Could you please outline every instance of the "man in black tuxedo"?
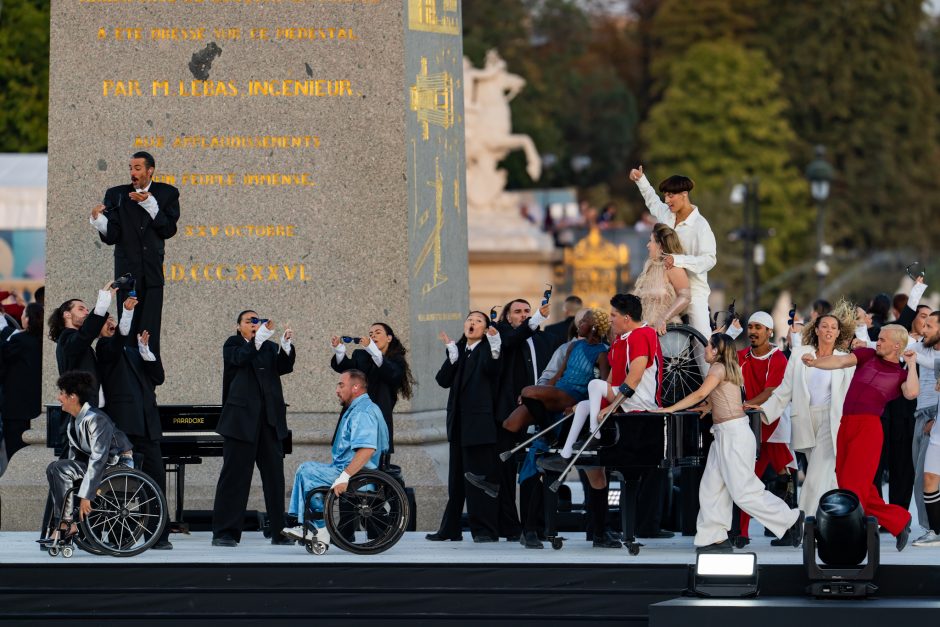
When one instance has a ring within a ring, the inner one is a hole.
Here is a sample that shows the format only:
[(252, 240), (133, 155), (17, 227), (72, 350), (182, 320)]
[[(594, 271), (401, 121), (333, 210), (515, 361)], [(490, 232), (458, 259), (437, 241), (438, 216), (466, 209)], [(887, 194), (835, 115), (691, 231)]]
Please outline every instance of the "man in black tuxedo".
[(293, 540), (283, 537), (285, 490), (282, 441), (288, 436), (285, 405), (280, 376), (292, 372), (296, 355), (290, 329), (285, 330), (279, 344), (268, 340), (275, 333), (273, 320), (261, 321), (255, 311), (247, 310), (238, 314), (236, 333), (227, 339), (223, 347), (224, 370), (223, 378), (222, 413), (216, 431), (223, 436), (223, 464), (215, 495), (213, 519), (213, 546), (235, 547), (240, 540), (254, 466), (258, 466), (261, 476), (266, 508), (270, 523), (272, 544), (293, 544)]
[(471, 533), (475, 542), (496, 542), (498, 538), (498, 502), (484, 493), (482, 489), (466, 482), (465, 473), (471, 473), (491, 483), (498, 481), (496, 449), (498, 427), (494, 415), (495, 395), (500, 369), (500, 336), (485, 314), (475, 311), (469, 314), (464, 324), (464, 336), (455, 343), (442, 332), (440, 336), (447, 349), (447, 356), (436, 377), (438, 384), (449, 391), (446, 426), (449, 445), (448, 499), (438, 531), (425, 537), (432, 541), (462, 541), (461, 518), (465, 499)]
[[(522, 388), (537, 383), (539, 375), (547, 365), (553, 352), (540, 326), (548, 317), (550, 304), (542, 305), (533, 315), (531, 307), (526, 300), (520, 298), (512, 301), (504, 307), (496, 327), (502, 337), (501, 370), (496, 402), (496, 414), (499, 440), (497, 447), (500, 452), (511, 449), (520, 436), (502, 428), (502, 423), (519, 406)], [(513, 461), (500, 465), (499, 496), (500, 535), (512, 541), (518, 540), (523, 530), (516, 504), (516, 485), (517, 467)], [(541, 484), (534, 478), (522, 486), (523, 512), (527, 512), (528, 498), (532, 489), (541, 489)]]
[(571, 295), (566, 298), (563, 305), (564, 320), (545, 326), (544, 333), (549, 342), (549, 346), (552, 352), (565, 343), (569, 341), (569, 335), (576, 334), (574, 327), (574, 320), (575, 314), (583, 308), (583, 302), (581, 298), (575, 295)]
[[(101, 374), (101, 382), (107, 401), (107, 412), (117, 428), (124, 432), (132, 444), (135, 455), (142, 458), (140, 469), (154, 479), (162, 491), (166, 493), (166, 476), (160, 443), (162, 430), (154, 388), (164, 383), (165, 375), (161, 360), (149, 349), (149, 333), (145, 330), (138, 336), (136, 344), (133, 348), (127, 345), (125, 334), (130, 327), (125, 319), (120, 334), (101, 338), (96, 345), (96, 354)], [(137, 300), (129, 297), (124, 303), (124, 317), (132, 321)], [(168, 539), (169, 531), (168, 525), (161, 538), (152, 548), (166, 550), (174, 548)]]
[[(136, 295), (139, 301), (135, 323), (129, 336), (131, 345), (143, 328), (150, 331), (150, 349), (159, 356), (164, 277), (163, 271), (165, 240), (175, 236), (180, 215), (179, 191), (171, 185), (151, 181), (156, 166), (153, 156), (146, 152), (136, 152), (130, 159), (130, 184), (113, 187), (106, 191), (103, 202), (92, 210), (90, 221), (98, 231), (101, 242), (114, 246), (114, 269), (116, 278), (129, 273), (134, 277)], [(128, 293), (122, 290), (121, 303)]]

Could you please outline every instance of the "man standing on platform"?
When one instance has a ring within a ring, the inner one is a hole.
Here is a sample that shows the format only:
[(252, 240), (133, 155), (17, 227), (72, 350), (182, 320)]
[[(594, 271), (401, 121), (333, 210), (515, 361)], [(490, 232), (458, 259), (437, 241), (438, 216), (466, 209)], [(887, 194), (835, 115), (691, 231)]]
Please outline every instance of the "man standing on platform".
[[(658, 190), (664, 194), (665, 202), (661, 201), (644, 174), (643, 166), (630, 171), (629, 178), (636, 183), (649, 210), (658, 222), (662, 222), (676, 231), (686, 254), (680, 255), (667, 255), (664, 260), (666, 269), (674, 267), (684, 268), (687, 272), (691, 290), (691, 303), (688, 308), (690, 324), (707, 339), (712, 333), (708, 311), (708, 300), (710, 293), (707, 274), (716, 264), (717, 250), (715, 238), (708, 222), (690, 201), (689, 195), (695, 184), (690, 178), (680, 175), (673, 175), (662, 181)], [(702, 351), (696, 356), (703, 375), (707, 369)]]
[[(159, 356), (164, 278), (163, 271), (165, 240), (175, 236), (180, 215), (179, 191), (171, 185), (151, 181), (156, 166), (153, 156), (146, 152), (136, 152), (130, 159), (130, 184), (113, 187), (106, 191), (103, 202), (92, 210), (90, 222), (98, 230), (101, 241), (114, 247), (114, 264), (115, 278), (128, 274), (134, 276), (136, 296), (139, 301), (135, 323), (130, 336), (131, 342), (144, 328), (150, 332), (150, 349)], [(122, 309), (120, 305), (129, 292), (121, 290), (118, 311)]]
[(223, 377), (222, 411), (216, 431), (223, 436), (223, 463), (215, 495), (212, 545), (235, 548), (240, 540), (254, 466), (259, 468), (273, 544), (291, 544), (294, 542), (280, 535), (284, 525), (284, 483), (282, 442), (287, 436), (286, 410), (280, 376), (292, 372), (296, 354), (292, 344), (292, 331), (288, 328), (284, 333), (279, 344), (269, 340), (274, 334), (273, 320), (261, 320), (256, 312), (247, 309), (238, 315), (236, 333), (227, 339), (223, 347), (224, 370)]
[[(758, 406), (765, 402), (782, 382), (786, 371), (787, 360), (782, 351), (771, 343), (774, 324), (769, 312), (758, 311), (751, 315), (747, 323), (747, 330), (750, 347), (737, 352), (744, 382), (745, 397), (748, 405)], [(785, 414), (771, 424), (761, 423), (761, 440), (760, 451), (755, 467), (755, 473), (760, 480), (770, 466), (774, 472), (774, 483), (769, 490), (782, 499), (791, 507), (796, 507), (795, 494), (788, 494), (791, 476), (788, 469), (796, 467), (793, 454), (789, 447), (790, 435), (789, 415)], [(749, 543), (749, 515), (743, 510), (740, 515), (740, 527), (739, 546)], [(781, 538), (770, 541), (775, 546), (793, 546), (788, 532)]]
[[(873, 483), (881, 454), (883, 435), (880, 418), (887, 403), (901, 395), (908, 399), (915, 399), (919, 393), (919, 383), (916, 365), (916, 352), (905, 349), (908, 339), (907, 331), (901, 326), (892, 324), (881, 327), (875, 349), (857, 348), (850, 355), (815, 358), (811, 355), (804, 355), (802, 359), (807, 366), (830, 370), (857, 366), (845, 400), (837, 441), (836, 475), (839, 487), (855, 492), (866, 514), (875, 516), (879, 523), (897, 538), (897, 550), (902, 551), (909, 540), (911, 516), (905, 508), (884, 503)], [(900, 364), (902, 354), (907, 370)]]

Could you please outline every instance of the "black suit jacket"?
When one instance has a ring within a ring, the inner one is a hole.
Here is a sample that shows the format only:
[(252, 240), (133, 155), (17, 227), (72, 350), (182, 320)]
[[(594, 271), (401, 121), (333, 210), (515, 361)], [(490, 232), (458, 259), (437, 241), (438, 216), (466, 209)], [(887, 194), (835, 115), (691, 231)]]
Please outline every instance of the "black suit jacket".
[(227, 339), (223, 347), (224, 370), (223, 375), (222, 411), (217, 429), (220, 435), (248, 442), (256, 442), (261, 416), (266, 416), (267, 422), (275, 428), (279, 439), (284, 440), (287, 436), (286, 410), (280, 376), (292, 372), (296, 356), (296, 348), (292, 346), (289, 354), (280, 349), (279, 344), (268, 340), (257, 350), (254, 341), (247, 341), (240, 335), (236, 334)]
[[(458, 360), (452, 364), (447, 356), (435, 378), (441, 388), (450, 389), (447, 406), (447, 432), (449, 442), (459, 438), (462, 447), (497, 443), (497, 423), (494, 412), (495, 406), (496, 383), (500, 372), (500, 360), (493, 359), (488, 340), (484, 337), (470, 353), (466, 353), (466, 339), (462, 337), (458, 344)], [(459, 423), (459, 433), (454, 432)]]
[[(518, 406), (517, 400), (523, 388), (536, 383), (537, 377), (533, 380), (533, 372), (541, 373), (550, 361), (553, 352), (549, 346), (549, 342), (542, 331), (529, 329), (527, 320), (514, 329), (506, 321), (496, 324), (502, 339), (501, 355), (500, 360), (502, 367), (500, 376), (496, 409), (496, 415), (500, 423)], [(531, 351), (528, 344), (529, 337), (533, 340), (537, 360), (534, 365)]]
[[(89, 372), (94, 375), (97, 387), (100, 387), (101, 378), (92, 344), (98, 337), (107, 318), (90, 312), (82, 325), (79, 329), (64, 329), (58, 339), (56, 349), (56, 356), (58, 371), (60, 375), (67, 371), (76, 370)], [(98, 395), (97, 390), (90, 402), (93, 406), (98, 407)]]
[(101, 338), (95, 348), (105, 394), (107, 412), (118, 428), (126, 434), (146, 438), (155, 441), (161, 439), (162, 429), (154, 388), (164, 382), (165, 374), (160, 358), (152, 362), (146, 361), (140, 356), (138, 348), (127, 346), (123, 336), (117, 335), (110, 338)]
[(144, 208), (128, 196), (134, 189), (132, 185), (122, 185), (108, 189), (103, 201), (108, 222), (107, 233), (98, 235), (103, 243), (114, 246), (115, 277), (130, 272), (143, 287), (163, 286), (164, 241), (177, 233), (177, 222), (180, 216), (179, 193), (176, 188), (168, 184), (153, 182), (148, 190), (158, 203), (159, 211), (153, 220)]
[(2, 382), (2, 389), (6, 391), (3, 397), (1, 413), (4, 420), (30, 420), (41, 413), (42, 357), (42, 338), (22, 331), (14, 335), (2, 344), (2, 369), (0, 375)]

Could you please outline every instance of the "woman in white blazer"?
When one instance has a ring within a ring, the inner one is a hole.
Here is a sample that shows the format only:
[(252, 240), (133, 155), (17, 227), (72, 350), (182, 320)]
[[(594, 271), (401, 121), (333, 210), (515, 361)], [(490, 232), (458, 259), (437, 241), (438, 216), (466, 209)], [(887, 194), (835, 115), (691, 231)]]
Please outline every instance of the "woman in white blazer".
[(846, 393), (854, 373), (854, 368), (821, 372), (803, 365), (802, 356), (808, 354), (818, 357), (835, 354), (845, 355), (855, 331), (855, 315), (852, 306), (843, 302), (831, 313), (817, 318), (814, 323), (805, 327), (802, 336), (802, 344), (793, 348), (783, 380), (769, 399), (759, 406), (746, 406), (764, 412), (763, 420), (769, 424), (777, 420), (789, 405), (792, 429), (791, 447), (807, 456), (807, 472), (798, 501), (800, 509), (810, 515), (815, 515), (820, 497), (828, 491), (838, 487), (835, 473), (836, 455), (835, 447)]

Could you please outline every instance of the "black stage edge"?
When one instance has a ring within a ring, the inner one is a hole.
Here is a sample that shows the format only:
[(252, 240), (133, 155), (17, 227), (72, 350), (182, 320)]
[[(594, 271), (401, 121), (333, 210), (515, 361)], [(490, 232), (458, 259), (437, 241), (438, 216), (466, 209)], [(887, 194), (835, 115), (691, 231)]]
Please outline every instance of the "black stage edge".
[(940, 566), (884, 566), (877, 572), (878, 599), (859, 602), (813, 601), (802, 594), (807, 582), (802, 566), (760, 565), (761, 597), (736, 606), (681, 598), (690, 574), (687, 565), (439, 564), (391, 563), (369, 564), (368, 557), (355, 564), (319, 563), (311, 556), (311, 564), (133, 564), (59, 563), (55, 565), (7, 564), (0, 569), (0, 623), (34, 624), (53, 622), (76, 625), (128, 623), (148, 625), (197, 621), (201, 625), (246, 624), (296, 624), (300, 621), (339, 620), (346, 624), (396, 625), (648, 625), (712, 625), (759, 624), (763, 627), (824, 624), (881, 625), (902, 606), (904, 625), (916, 614), (940, 608)]

